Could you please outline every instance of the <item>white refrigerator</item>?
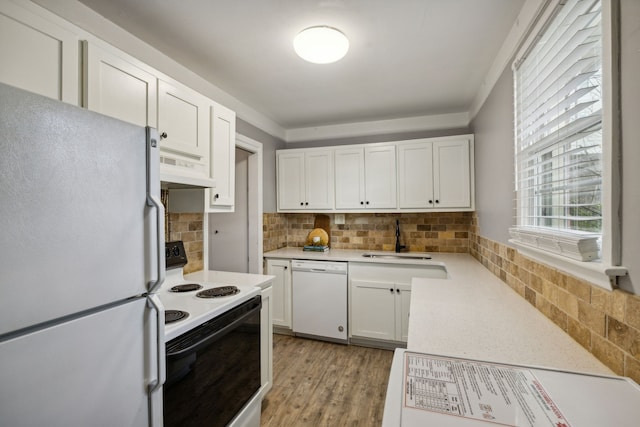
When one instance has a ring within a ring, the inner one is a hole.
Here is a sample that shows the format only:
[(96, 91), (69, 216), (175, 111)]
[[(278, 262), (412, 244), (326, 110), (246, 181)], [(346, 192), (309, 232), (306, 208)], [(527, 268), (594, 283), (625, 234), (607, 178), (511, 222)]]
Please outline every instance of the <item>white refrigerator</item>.
[(160, 202), (159, 159), (159, 139), (155, 130), (136, 126), (73, 106), (0, 84), (0, 426), (162, 426), (162, 385), (164, 381), (164, 310), (154, 292), (164, 280), (164, 210)]

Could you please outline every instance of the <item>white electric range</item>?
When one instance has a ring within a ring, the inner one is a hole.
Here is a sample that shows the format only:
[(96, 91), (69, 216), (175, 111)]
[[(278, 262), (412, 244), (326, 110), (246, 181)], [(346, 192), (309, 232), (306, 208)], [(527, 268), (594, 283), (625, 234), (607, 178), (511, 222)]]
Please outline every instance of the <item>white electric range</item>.
[[(166, 255), (167, 268), (165, 281), (157, 293), (165, 308), (165, 338), (167, 342), (242, 303), (260, 294), (260, 289), (249, 281), (240, 279), (233, 274), (202, 272), (185, 276), (183, 268), (187, 261), (182, 242), (167, 242)], [(214, 296), (202, 297), (210, 292)]]
[(258, 427), (260, 423), (261, 395), (261, 291), (255, 275), (218, 272), (201, 272), (185, 275), (183, 270), (187, 262), (183, 242), (166, 242), (166, 279), (157, 294), (165, 308), (166, 376), (163, 404), (164, 427), (196, 427), (208, 425), (224, 425), (236, 427)]

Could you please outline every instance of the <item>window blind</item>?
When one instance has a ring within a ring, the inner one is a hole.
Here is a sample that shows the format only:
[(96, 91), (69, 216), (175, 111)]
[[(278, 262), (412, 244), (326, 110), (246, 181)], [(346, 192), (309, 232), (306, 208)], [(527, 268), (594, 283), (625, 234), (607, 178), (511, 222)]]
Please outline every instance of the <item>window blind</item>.
[(558, 7), (553, 16), (532, 47), (514, 66), (516, 124), (515, 131), (517, 214), (517, 226), (552, 228), (559, 231), (584, 231), (600, 233), (602, 228), (602, 33), (600, 0), (568, 0)]

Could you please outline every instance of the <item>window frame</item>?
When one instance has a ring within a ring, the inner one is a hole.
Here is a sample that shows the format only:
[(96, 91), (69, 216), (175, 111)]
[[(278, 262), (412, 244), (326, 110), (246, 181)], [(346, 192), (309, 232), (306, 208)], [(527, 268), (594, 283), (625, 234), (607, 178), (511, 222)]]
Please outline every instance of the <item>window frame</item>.
[[(616, 286), (618, 276), (627, 275), (627, 269), (621, 266), (621, 174), (620, 137), (621, 122), (620, 116), (619, 37), (619, 0), (601, 0), (602, 10), (602, 150), (602, 225), (601, 258), (593, 261), (577, 261), (552, 252), (526, 245), (515, 239), (509, 240), (522, 254), (574, 275), (609, 290)], [(558, 0), (547, 0), (544, 4), (531, 25), (523, 43), (519, 46), (511, 69), (515, 73), (516, 66), (523, 56), (530, 51), (541, 32), (545, 30), (549, 22), (556, 14), (556, 8), (561, 7), (564, 1)], [(514, 117), (517, 111), (517, 95), (514, 89)], [(515, 124), (514, 122), (514, 144), (517, 144)], [(517, 159), (514, 151), (514, 172), (516, 167)], [(514, 181), (516, 195), (518, 191), (514, 173)], [(519, 209), (519, 202), (516, 197), (516, 209)], [(514, 229), (519, 229), (517, 224)]]

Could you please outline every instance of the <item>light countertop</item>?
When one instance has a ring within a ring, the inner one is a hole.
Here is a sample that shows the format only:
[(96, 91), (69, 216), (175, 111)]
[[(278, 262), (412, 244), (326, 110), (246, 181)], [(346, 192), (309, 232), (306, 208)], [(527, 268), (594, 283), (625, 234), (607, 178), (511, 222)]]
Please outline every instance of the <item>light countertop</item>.
[(412, 282), (408, 344), (407, 349), (419, 352), (497, 362), (549, 367), (558, 369), (611, 375), (612, 371), (541, 313), (490, 272), (469, 254), (455, 254), (433, 253), (430, 261), (409, 261), (362, 257), (362, 253), (368, 253), (373, 251), (349, 250), (332, 250), (322, 253), (306, 252), (299, 248), (284, 248), (264, 253), (265, 258), (328, 260), (337, 261), (391, 263), (431, 264), (445, 265), (448, 273), (448, 279), (415, 278)]
[[(326, 252), (303, 251), (301, 247), (287, 247), (272, 251), (265, 252), (263, 256), (268, 259), (292, 259), (338, 261), (395, 264), (432, 265), (442, 265), (442, 262), (439, 258), (440, 254), (436, 254), (416, 252), (403, 252), (399, 254), (392, 252), (372, 251), (341, 249), (331, 249)], [(375, 254), (383, 256), (387, 256), (391, 255), (400, 257), (407, 256), (429, 255), (433, 258), (429, 260), (404, 259), (374, 258), (363, 257), (364, 254)]]
[(519, 295), (468, 254), (442, 255), (437, 258), (446, 264), (449, 275), (448, 279), (415, 278), (412, 282), (408, 344), (407, 349), (420, 352), (504, 363), (549, 367), (558, 369), (612, 375), (612, 371)]

